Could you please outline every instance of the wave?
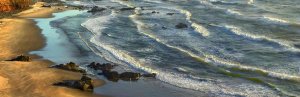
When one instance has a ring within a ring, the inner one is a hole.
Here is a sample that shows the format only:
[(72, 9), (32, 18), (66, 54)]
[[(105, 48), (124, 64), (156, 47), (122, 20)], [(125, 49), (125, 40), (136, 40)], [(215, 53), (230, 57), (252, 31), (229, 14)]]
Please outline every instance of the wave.
[[(132, 20), (138, 25), (138, 29), (140, 29), (139, 31), (143, 34), (157, 41), (158, 42), (163, 44), (171, 48), (173, 48), (185, 53), (191, 56), (192, 57), (202, 60), (211, 60), (218, 63), (222, 63), (225, 66), (232, 68), (238, 68), (246, 70), (259, 71), (264, 73), (272, 77), (283, 79), (293, 80), (296, 81), (300, 81), (300, 77), (296, 76), (289, 75), (287, 74), (283, 74), (266, 70), (254, 67), (249, 67), (252, 65), (248, 65), (237, 63), (238, 62), (233, 62), (217, 57), (213, 55), (207, 54), (203, 52), (199, 52), (203, 54), (203, 57), (197, 55), (189, 51), (182, 49), (182, 48), (170, 45), (161, 40), (157, 37), (141, 30), (145, 24), (137, 20), (138, 16), (136, 15), (131, 15)], [(258, 38), (264, 38), (272, 40), (270, 38), (255, 36), (257, 37), (253, 37), (256, 35), (242, 34), (238, 32), (241, 32), (236, 29), (232, 29), (235, 30), (236, 30), (237, 34), (251, 36), (249, 37)]]
[(110, 0), (113, 2), (118, 3), (125, 6), (133, 8), (136, 7), (134, 5), (129, 3), (129, 1), (121, 0)]
[[(110, 15), (97, 17), (97, 18), (90, 19), (80, 25), (88, 29), (92, 32), (100, 32), (107, 27), (105, 25), (109, 23), (110, 23), (110, 22), (117, 14), (117, 12), (116, 11), (112, 11)], [(102, 34), (100, 33), (93, 33), (94, 35), (98, 34)]]
[[(218, 95), (232, 95), (230, 96), (237, 95), (258, 95), (254, 92), (260, 92), (258, 91), (254, 91), (250, 92), (246, 93), (239, 90), (242, 90), (246, 88), (248, 89), (251, 89), (246, 86), (244, 86), (245, 88), (241, 89), (240, 87), (234, 87), (221, 84), (217, 84), (213, 81), (199, 81), (199, 77), (197, 80), (195, 77), (191, 77), (190, 75), (181, 74), (172, 72), (166, 72), (165, 70), (159, 71), (159, 69), (155, 69), (160, 72), (158, 72), (158, 79), (160, 80), (179, 87), (183, 88), (187, 88), (195, 90), (203, 91), (211, 93)], [(204, 57), (200, 57), (190, 52), (180, 48), (164, 43), (164, 42), (153, 35), (150, 34), (144, 31), (147, 31), (142, 28), (146, 28), (144, 23), (138, 20), (138, 16), (136, 15), (131, 15), (130, 17), (137, 25), (138, 31), (143, 34), (153, 39), (158, 42), (167, 46), (171, 48), (176, 49), (180, 51), (188, 54), (191, 55), (191, 56), (202, 60), (206, 58)], [(177, 70), (181, 72), (187, 72), (185, 69), (181, 68), (174, 68)], [(260, 95), (266, 95), (264, 94), (257, 94)], [(257, 86), (261, 88), (263, 87), (259, 86)], [(269, 90), (267, 89), (262, 89), (265, 90)], [(253, 86), (252, 89), (254, 88)], [(264, 92), (267, 93), (269, 92)]]
[(300, 49), (299, 49), (293, 46), (295, 45), (290, 42), (285, 40), (275, 39), (265, 36), (261, 35), (251, 34), (252, 33), (242, 31), (240, 28), (230, 25), (225, 25), (224, 27), (227, 29), (232, 30), (230, 31), (234, 33), (234, 34), (246, 37), (253, 39), (262, 39), (272, 42), (276, 43), (293, 51), (295, 51), (300, 52)]
[(227, 13), (241, 16), (243, 15), (241, 12), (230, 9), (227, 9)]
[(286, 20), (274, 17), (270, 16), (263, 16), (263, 18), (269, 21), (282, 23), (286, 24), (290, 24), (290, 22)]
[[(256, 95), (260, 96), (265, 95), (272, 95), (272, 92), (262, 86), (258, 85), (250, 85), (246, 83), (241, 84), (236, 86), (238, 87), (233, 86), (229, 86), (214, 82), (210, 81), (201, 82), (201, 81), (195, 79), (191, 79), (191, 77), (187, 75), (173, 72), (156, 68), (152, 68), (138, 61), (133, 57), (124, 51), (116, 49), (113, 46), (102, 43), (97, 39), (104, 28), (106, 30), (105, 24), (109, 23), (110, 20), (114, 18), (113, 12), (111, 15), (97, 18), (89, 20), (81, 25), (89, 30), (94, 33), (95, 36), (90, 39), (90, 43), (91, 42), (109, 52), (119, 60), (121, 60), (126, 63), (137, 69), (143, 70), (143, 71), (151, 73), (157, 73), (158, 79), (168, 83), (179, 87), (186, 88), (203, 91), (216, 94), (217, 95)], [(247, 65), (234, 62), (219, 58), (213, 55), (205, 54), (203, 51), (203, 56), (196, 55), (189, 51), (166, 43), (155, 36), (148, 33), (143, 30), (145, 24), (137, 19), (139, 17), (136, 15), (132, 15), (128, 16), (136, 23), (139, 32), (171, 48), (173, 48), (185, 53), (195, 58), (206, 61), (210, 60), (221, 64), (227, 67), (232, 67), (241, 69), (246, 70), (259, 71), (267, 74), (270, 76), (283, 79), (299, 80), (299, 76), (289, 76), (291, 75), (277, 73), (261, 69), (252, 67), (248, 67)], [(187, 19), (191, 19), (192, 14), (189, 11), (185, 12)], [(135, 10), (137, 14), (140, 11)], [(202, 35), (206, 35), (203, 32)], [(256, 89), (252, 91), (252, 89)], [(209, 36), (209, 31), (208, 34)]]
[(195, 29), (195, 31), (201, 34), (203, 35), (201, 36), (209, 36), (210, 34), (210, 33), (206, 28), (201, 25), (197, 24), (198, 23), (193, 22), (191, 18), (192, 18), (192, 13), (186, 10), (180, 9), (180, 12), (186, 15), (186, 19), (190, 24), (191, 22), (191, 26)]

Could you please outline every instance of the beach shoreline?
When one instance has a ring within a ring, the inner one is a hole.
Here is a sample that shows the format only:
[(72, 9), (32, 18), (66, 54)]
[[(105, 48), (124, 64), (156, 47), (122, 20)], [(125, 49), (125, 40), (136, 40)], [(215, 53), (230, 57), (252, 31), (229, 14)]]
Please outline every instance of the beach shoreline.
[[(0, 28), (0, 39), (1, 37), (0, 44), (0, 70), (0, 97), (14, 97), (18, 96), (27, 97), (71, 97), (75, 96), (86, 97), (91, 97), (95, 96), (99, 97), (100, 96), (89, 92), (83, 92), (79, 90), (70, 88), (53, 86), (52, 84), (64, 80), (79, 80), (83, 74), (53, 68), (49, 68), (49, 66), (55, 64), (47, 59), (43, 59), (37, 55), (28, 54), (32, 51), (39, 50), (46, 46), (46, 42), (47, 38), (41, 34), (42, 29), (41, 29), (36, 25), (37, 23), (31, 18), (49, 18), (53, 17), (53, 13), (61, 12), (70, 9), (63, 6), (56, 6), (49, 8), (42, 7), (36, 4), (30, 9), (21, 12), (9, 18), (0, 19), (1, 23)], [(28, 55), (32, 57), (34, 61), (28, 62), (16, 62), (6, 61), (19, 55)], [(102, 81), (97, 81), (101, 84), (105, 83)]]

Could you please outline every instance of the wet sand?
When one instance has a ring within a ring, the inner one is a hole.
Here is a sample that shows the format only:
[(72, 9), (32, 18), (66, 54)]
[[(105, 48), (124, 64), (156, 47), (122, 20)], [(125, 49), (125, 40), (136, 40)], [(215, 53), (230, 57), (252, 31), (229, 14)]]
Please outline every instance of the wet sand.
[[(35, 59), (31, 62), (14, 62), (4, 61), (12, 58), (18, 55), (23, 54), (28, 55), (29, 52), (41, 49), (46, 45), (45, 42), (46, 38), (41, 34), (41, 30), (32, 19), (28, 18), (44, 18), (51, 17), (53, 13), (59, 11), (55, 8), (40, 8), (38, 5), (33, 8), (25, 11), (17, 15), (13, 18), (0, 19), (3, 22), (0, 26), (0, 89), (0, 97), (91, 97), (95, 96), (99, 97), (101, 95), (97, 95), (90, 92), (84, 92), (80, 90), (62, 87), (53, 86), (52, 84), (63, 80), (79, 80), (82, 74), (78, 73), (51, 68), (48, 67), (54, 63), (52, 62), (41, 58), (34, 55), (30, 55)], [(97, 81), (99, 86), (100, 85), (105, 83), (102, 81)]]

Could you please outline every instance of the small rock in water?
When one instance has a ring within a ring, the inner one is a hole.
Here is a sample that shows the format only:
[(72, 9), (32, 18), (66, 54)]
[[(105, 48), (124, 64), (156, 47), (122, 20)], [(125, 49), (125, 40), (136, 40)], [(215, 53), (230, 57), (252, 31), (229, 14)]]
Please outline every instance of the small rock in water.
[(187, 25), (183, 23), (180, 23), (175, 26), (177, 29), (181, 29), (189, 27)]
[(32, 60), (29, 56), (19, 55), (21, 56), (18, 56), (15, 58), (7, 61), (21, 61), (28, 62)]
[(126, 8), (121, 8), (120, 11), (133, 10), (135, 10), (136, 7), (130, 7)]
[(167, 15), (174, 15), (176, 13), (167, 13)]

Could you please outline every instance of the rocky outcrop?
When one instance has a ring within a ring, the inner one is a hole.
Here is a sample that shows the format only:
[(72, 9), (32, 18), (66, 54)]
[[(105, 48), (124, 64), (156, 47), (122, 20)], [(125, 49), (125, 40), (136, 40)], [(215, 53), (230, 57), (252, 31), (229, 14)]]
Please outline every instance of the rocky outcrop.
[(110, 71), (104, 70), (103, 72), (102, 70), (102, 75), (107, 78), (107, 80), (111, 81), (116, 82), (119, 80), (119, 73), (115, 71)]
[(105, 70), (109, 71), (115, 67), (116, 66), (118, 66), (110, 63), (106, 63), (102, 64), (93, 62), (92, 63), (87, 66), (87, 67), (91, 68), (95, 70), (103, 70), (101, 71)]
[(92, 63), (87, 66), (87, 67), (91, 68), (95, 70), (100, 70), (103, 72), (98, 74), (102, 75), (110, 81), (117, 82), (120, 80), (127, 81), (135, 81), (139, 80), (140, 77), (151, 78), (155, 78), (156, 76), (156, 74), (155, 73), (147, 74), (143, 74), (143, 75), (139, 73), (133, 72), (124, 72), (119, 74), (117, 71), (112, 71), (112, 69), (114, 69), (116, 65), (110, 63), (106, 63), (102, 64), (93, 62)]
[(17, 57), (10, 60), (7, 61), (19, 61), (28, 62), (32, 60), (29, 56), (19, 55), (21, 56), (17, 56)]
[(53, 67), (66, 70), (77, 72), (86, 73), (86, 71), (85, 70), (80, 68), (79, 65), (78, 65), (73, 62), (72, 62), (65, 64), (61, 64), (54, 66)]
[(98, 7), (99, 6), (95, 6), (90, 10), (87, 12), (94, 13), (101, 12), (105, 10), (106, 10), (106, 8)]
[(128, 72), (123, 72), (125, 73), (121, 73), (119, 77), (121, 77), (119, 78), (125, 81), (137, 81), (141, 76), (141, 74), (140, 73)]
[(140, 80), (138, 79), (142, 76), (141, 75), (140, 73), (129, 72), (125, 72), (120, 74), (118, 72), (114, 71), (109, 71), (105, 70), (103, 71), (102, 72), (102, 73), (107, 79), (108, 80), (115, 82), (119, 81), (117, 80), (130, 81), (135, 81)]
[(52, 84), (56, 86), (61, 86), (73, 88), (79, 89), (85, 91), (93, 91), (94, 87), (92, 83), (93, 83), (93, 80), (89, 77), (85, 75), (84, 74), (80, 80), (65, 80), (61, 82), (56, 83)]

